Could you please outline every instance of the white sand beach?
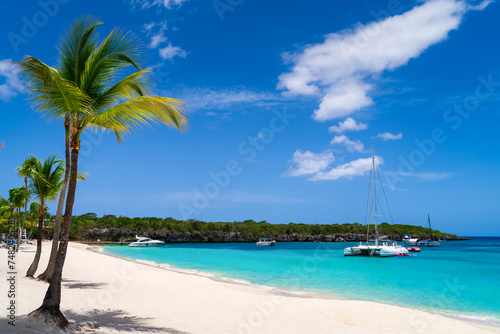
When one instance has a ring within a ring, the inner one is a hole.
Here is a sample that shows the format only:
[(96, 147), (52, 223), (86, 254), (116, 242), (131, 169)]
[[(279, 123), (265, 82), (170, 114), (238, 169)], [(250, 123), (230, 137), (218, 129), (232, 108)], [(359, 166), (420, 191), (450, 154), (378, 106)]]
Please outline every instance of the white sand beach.
[[(71, 242), (64, 272), (62, 310), (74, 328), (84, 325), (79, 332), (104, 333), (233, 333), (237, 334), (264, 333), (409, 333), (500, 333), (500, 329), (401, 307), (369, 302), (284, 294), (275, 290), (219, 281), (212, 278), (178, 272), (110, 256), (89, 250), (89, 246)], [(16, 328), (6, 325), (6, 305), (1, 305), (2, 321), (0, 333), (56, 333), (56, 331), (41, 328), (36, 324), (26, 319), (25, 315), (39, 306), (47, 287), (46, 283), (20, 277), (17, 286), (18, 319)], [(31, 263), (35, 248), (31, 247), (18, 253), (17, 261), (22, 277)], [(2, 256), (0, 289), (3, 297), (7, 290), (6, 250), (0, 250)], [(45, 269), (48, 258), (49, 243), (45, 243), (38, 274)], [(94, 323), (100, 327), (92, 329)], [(8, 303), (2, 296), (2, 303)]]

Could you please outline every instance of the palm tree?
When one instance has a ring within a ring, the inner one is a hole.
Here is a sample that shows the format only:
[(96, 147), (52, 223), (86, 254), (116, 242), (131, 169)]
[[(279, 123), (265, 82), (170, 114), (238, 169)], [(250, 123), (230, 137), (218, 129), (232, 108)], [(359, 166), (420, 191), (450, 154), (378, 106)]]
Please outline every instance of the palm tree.
[[(10, 204), (10, 209), (9, 230), (9, 236), (12, 235), (12, 229), (13, 223), (12, 225), (13, 214), (16, 208), (19, 208), (23, 206), (25, 195), (25, 190), (22, 186), (18, 188), (13, 188), (9, 190), (9, 195), (8, 200)], [(18, 213), (18, 221), (20, 216), (19, 211)]]
[(64, 170), (60, 160), (53, 156), (51, 156), (42, 162), (35, 157), (31, 156), (33, 160), (33, 169), (30, 178), (30, 188), (33, 194), (38, 198), (40, 205), (38, 212), (38, 220), (37, 243), (36, 253), (33, 262), (29, 268), (26, 275), (28, 277), (33, 277), (38, 267), (42, 248), (42, 235), (43, 223), (45, 212), (45, 202), (55, 199), (61, 190)]
[(0, 242), (4, 241), (3, 240), (3, 233), (4, 231), (3, 224), (6, 220), (5, 218), (10, 210), (10, 204), (8, 200), (1, 196), (0, 197), (0, 221), (1, 225), (0, 234)]
[[(30, 193), (28, 187), (28, 179), (31, 175), (33, 170), (33, 162), (34, 164), (33, 158), (29, 158), (24, 160), (23, 164), (19, 166), (16, 170), (18, 175), (24, 178), (25, 186), (25, 191), (24, 214), (23, 223), (22, 225), (24, 229), (26, 222), (27, 209)], [(20, 245), (21, 241), (22, 229), (20, 223), (19, 225), (18, 232), (17, 245)], [(16, 251), (18, 251), (20, 247), (16, 247)]]
[[(59, 195), (57, 210), (54, 222), (53, 238), (51, 248), (51, 252), (49, 257), (49, 261), (46, 270), (36, 278), (44, 281), (49, 282), (54, 272), (57, 258), (57, 253), (59, 244), (62, 213), (64, 204), (64, 201), (69, 181), (69, 172), (68, 168), (65, 168), (64, 179), (60, 194)], [(86, 181), (85, 173), (78, 173), (78, 180)], [(69, 156), (69, 143), (66, 148), (66, 155)], [(66, 167), (68, 167), (68, 162), (66, 162)]]
[[(140, 65), (142, 50), (138, 40), (128, 33), (116, 28), (100, 43), (94, 29), (103, 23), (93, 18), (85, 17), (76, 21), (59, 46), (59, 64), (57, 68), (51, 67), (33, 57), (27, 57), (19, 64), (22, 72), (27, 80), (27, 90), (31, 95), (34, 106), (50, 118), (68, 117), (70, 124), (69, 138), (70, 146), (69, 168), (70, 172), (64, 218), (54, 273), (50, 280), (50, 284), (41, 307), (31, 313), (31, 316), (40, 318), (47, 323), (52, 322), (56, 325), (63, 328), (67, 327), (68, 321), (60, 311), (62, 271), (66, 257), (72, 213), (75, 197), (78, 169), (78, 162), (81, 134), (87, 129), (113, 131), (120, 144), (124, 135), (145, 125), (162, 124), (182, 130), (186, 129), (187, 123), (181, 100), (149, 95), (150, 70), (143, 70)], [(118, 73), (131, 67), (135, 68), (135, 72), (119, 80), (115, 80)]]
[(41, 205), (37, 202), (32, 202), (30, 205), (30, 227), (31, 225), (30, 233), (30, 237), (32, 236), (33, 232), (33, 224), (34, 226), (33, 218), (34, 214), (36, 217), (38, 214), (38, 210), (40, 206)]

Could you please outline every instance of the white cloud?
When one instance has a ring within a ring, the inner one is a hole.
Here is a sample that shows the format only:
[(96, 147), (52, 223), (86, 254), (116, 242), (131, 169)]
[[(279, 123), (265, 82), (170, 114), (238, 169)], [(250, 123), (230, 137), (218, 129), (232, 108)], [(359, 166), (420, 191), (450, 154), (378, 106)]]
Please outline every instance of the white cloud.
[(402, 132), (398, 133), (399, 134), (394, 134), (387, 132), (383, 133), (381, 133), (377, 134), (376, 138), (381, 138), (383, 141), (396, 140), (402, 139), (403, 135)]
[(250, 104), (264, 108), (278, 104), (282, 99), (280, 95), (264, 92), (256, 92), (243, 87), (238, 87), (234, 88), (227, 88), (223, 89), (209, 88), (194, 88), (178, 90), (173, 92), (167, 92), (168, 95), (175, 96), (186, 102), (187, 106), (190, 110), (203, 110), (224, 109), (239, 104)]
[[(362, 176), (366, 174), (371, 171), (372, 165), (372, 158), (363, 158), (341, 165), (337, 166), (328, 171), (323, 171), (316, 174), (308, 180), (314, 181), (327, 180), (337, 180), (343, 178), (350, 180), (357, 176)], [(376, 165), (385, 163), (381, 157), (375, 156)]]
[(453, 174), (449, 172), (418, 172), (410, 173), (400, 172), (396, 174), (403, 177), (413, 177), (425, 180), (434, 181), (445, 179), (451, 177)]
[(180, 7), (183, 3), (187, 1), (188, 0), (130, 0), (130, 2), (133, 8), (139, 7), (141, 9), (147, 9), (153, 7), (163, 8), (167, 9), (171, 9), (175, 6)]
[(373, 104), (373, 100), (366, 95), (371, 86), (363, 83), (357, 80), (349, 79), (343, 79), (336, 84), (325, 90), (325, 94), (322, 99), (318, 109), (314, 111), (313, 118), (318, 121), (326, 121), (332, 119), (344, 117), (350, 115), (355, 111), (362, 108)]
[(0, 100), (7, 102), (17, 95), (23, 90), (23, 86), (21, 82), (17, 68), (14, 64), (11, 63), (11, 59), (7, 59), (3, 60), (0, 60), (0, 78), (6, 81), (2, 84), (0, 84)]
[(184, 58), (187, 56), (187, 52), (180, 48), (181, 47), (172, 46), (170, 43), (169, 45), (163, 48), (159, 49), (159, 53), (162, 59), (166, 60), (167, 59), (171, 59), (177, 56)]
[(446, 39), (451, 30), (457, 29), (467, 11), (484, 9), (491, 1), (485, 1), (474, 7), (470, 6), (463, 0), (430, 0), (400, 15), (396, 15), (377, 22), (373, 22), (366, 25), (359, 24), (354, 28), (327, 35), (323, 43), (307, 46), (298, 53), (283, 55), (284, 61), (292, 64), (291, 72), (280, 74), (278, 88), (285, 90), (287, 94), (298, 95), (317, 95), (323, 97), (320, 106), (314, 113), (314, 119), (322, 121), (346, 116), (373, 103), (368, 93), (372, 88), (370, 82), (384, 71), (395, 69), (404, 65), (412, 58), (416, 58), (429, 47)]
[(330, 144), (335, 145), (337, 144), (342, 145), (350, 152), (363, 152), (364, 150), (364, 145), (358, 140), (354, 141), (350, 140), (347, 136), (343, 135), (338, 135), (340, 136), (336, 136), (331, 140)]
[(342, 133), (349, 131), (359, 131), (364, 130), (368, 128), (368, 125), (364, 123), (357, 123), (353, 118), (349, 117), (345, 121), (341, 122), (339, 122), (337, 126), (332, 126), (328, 128), (329, 132)]
[(283, 176), (296, 176), (316, 174), (327, 168), (335, 159), (334, 155), (329, 151), (325, 151), (321, 153), (317, 154), (309, 151), (304, 151), (298, 150), (294, 152), (293, 158), (290, 163), (294, 164)]
[(165, 36), (163, 31), (160, 32), (151, 36), (151, 41), (149, 47), (152, 48), (157, 48), (161, 42), (162, 43), (163, 43), (167, 41), (167, 39)]

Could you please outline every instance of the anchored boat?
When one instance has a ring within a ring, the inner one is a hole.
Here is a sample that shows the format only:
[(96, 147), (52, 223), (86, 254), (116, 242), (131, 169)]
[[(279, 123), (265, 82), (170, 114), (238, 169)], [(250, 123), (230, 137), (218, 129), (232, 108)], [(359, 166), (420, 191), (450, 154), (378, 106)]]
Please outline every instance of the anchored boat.
[(260, 238), (258, 242), (255, 244), (258, 246), (274, 246), (276, 245), (276, 241), (268, 238)]
[[(348, 247), (344, 249), (344, 256), (377, 256), (381, 257), (402, 256), (409, 255), (409, 251), (404, 247), (395, 243), (383, 242), (379, 244), (379, 237), (377, 227), (377, 208), (376, 185), (376, 180), (375, 176), (376, 172), (376, 167), (373, 143), (372, 144), (372, 168), (370, 180), (371, 185), (370, 190), (370, 203), (373, 204), (374, 210), (375, 242), (369, 242), (370, 222), (370, 212), (368, 213), (367, 236), (366, 243), (360, 242), (359, 245), (352, 247)], [(371, 209), (371, 204), (369, 207), (369, 212)]]
[(137, 241), (130, 244), (129, 243), (129, 247), (157, 247), (162, 246), (166, 243), (162, 242), (164, 241), (154, 240), (150, 238), (144, 237), (135, 236), (138, 240)]
[(430, 215), (428, 213), (428, 223), (430, 231), (430, 234), (429, 239), (421, 240), (416, 238), (405, 241), (408, 245), (414, 246), (433, 247), (439, 247), (440, 245), (440, 241), (438, 240), (434, 240), (432, 233), (432, 231), (430, 219)]

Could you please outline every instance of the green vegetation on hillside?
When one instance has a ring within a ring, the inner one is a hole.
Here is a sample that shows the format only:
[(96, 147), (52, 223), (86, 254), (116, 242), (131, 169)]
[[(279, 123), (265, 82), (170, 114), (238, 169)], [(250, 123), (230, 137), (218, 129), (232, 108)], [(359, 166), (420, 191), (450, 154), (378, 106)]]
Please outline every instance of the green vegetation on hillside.
[[(171, 233), (175, 232), (184, 233), (231, 232), (239, 233), (244, 237), (253, 238), (263, 236), (270, 236), (287, 234), (310, 235), (353, 234), (366, 234), (366, 225), (357, 223), (349, 224), (306, 224), (300, 223), (278, 224), (270, 224), (265, 221), (257, 222), (248, 219), (242, 222), (206, 222), (195, 220), (182, 221), (171, 218), (157, 218), (153, 217), (131, 218), (122, 216), (106, 215), (99, 218), (94, 212), (73, 217), (70, 235), (72, 239), (88, 239), (89, 229), (105, 229), (114, 228), (141, 234), (158, 233)], [(378, 226), (379, 235), (401, 235), (405, 234), (420, 235), (429, 235), (429, 229), (419, 226), (397, 224), (393, 225), (383, 223)], [(433, 229), (433, 235), (443, 237), (456, 235), (447, 234)], [(373, 233), (373, 226), (370, 231)]]

